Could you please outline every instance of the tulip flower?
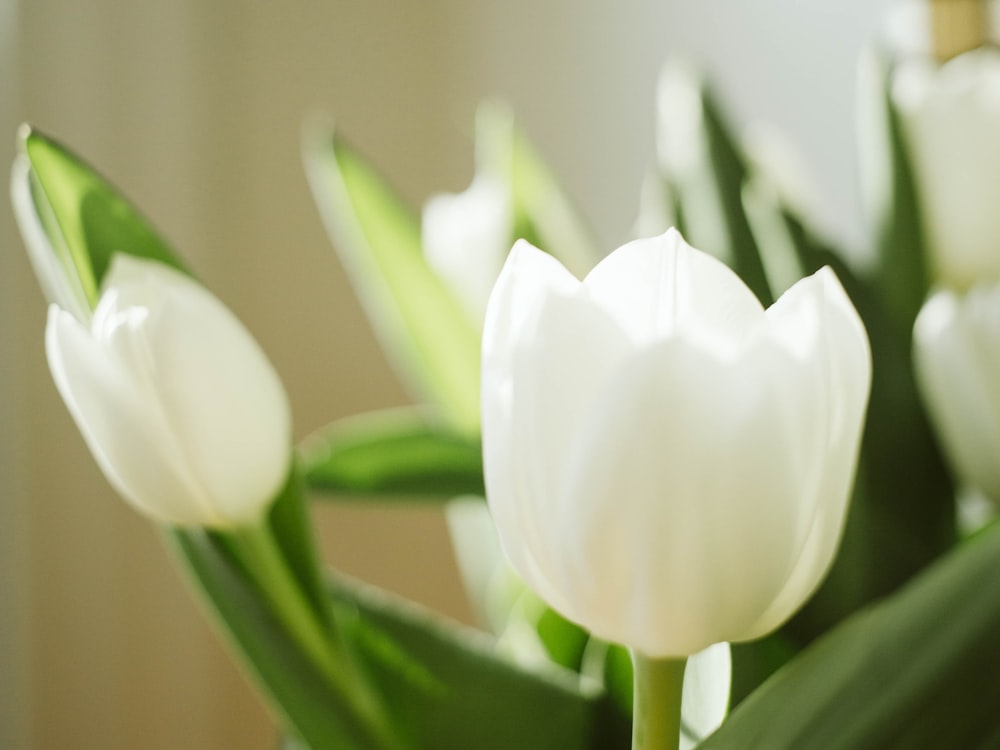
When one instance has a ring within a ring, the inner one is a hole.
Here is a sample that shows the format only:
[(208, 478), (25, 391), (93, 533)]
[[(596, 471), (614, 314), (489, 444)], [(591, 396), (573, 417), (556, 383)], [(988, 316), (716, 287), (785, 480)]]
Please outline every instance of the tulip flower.
[(896, 66), (891, 92), (913, 165), (933, 275), (945, 285), (963, 291), (981, 280), (1000, 280), (1000, 213), (995, 209), (1000, 197), (1000, 50), (984, 47), (965, 53), (941, 65), (928, 58), (907, 59)]
[(996, 502), (1000, 502), (1000, 353), (1000, 284), (976, 286), (963, 296), (947, 290), (937, 292), (924, 305), (914, 326), (914, 353), (917, 376), (923, 396), (944, 448), (960, 475)]
[(425, 257), (430, 266), (449, 285), (477, 326), (482, 324), (489, 295), (502, 266), (510, 245), (514, 222), (509, 189), (499, 180), (484, 173), (477, 176), (465, 192), (454, 194), (443, 193), (431, 197), (425, 205), (422, 218), (422, 239)]
[(105, 278), (101, 298), (88, 325), (54, 304), (50, 309), (46, 334), (46, 352), (56, 386), (107, 479), (137, 509), (156, 520), (174, 525), (225, 528), (252, 524), (259, 520), (289, 474), (291, 453), (290, 409), (280, 380), (256, 342), (228, 309), (197, 282), (160, 263), (118, 254)]
[(870, 352), (864, 327), (833, 272), (826, 268), (795, 284), (766, 312), (744, 283), (720, 261), (689, 246), (674, 229), (660, 237), (630, 242), (607, 257), (581, 283), (551, 257), (521, 240), (510, 254), (491, 297), (484, 330), (482, 400), (486, 494), (504, 548), (518, 574), (554, 609), (598, 635), (654, 659), (683, 658), (720, 641), (743, 641), (763, 636), (783, 623), (810, 596), (830, 566), (842, 532), (870, 385)]

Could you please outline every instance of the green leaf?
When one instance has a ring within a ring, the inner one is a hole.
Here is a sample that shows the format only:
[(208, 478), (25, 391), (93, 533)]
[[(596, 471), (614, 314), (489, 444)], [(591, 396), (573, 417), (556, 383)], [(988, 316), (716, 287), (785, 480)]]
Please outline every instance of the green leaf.
[[(154, 259), (184, 271), (184, 265), (133, 206), (91, 168), (59, 143), (25, 127), (21, 133), (21, 150), (14, 176), (18, 217), (43, 288), (83, 317), (90, 314), (98, 299), (100, 284), (115, 251)], [(328, 699), (335, 693), (283, 629), (269, 607), (268, 600), (239, 563), (237, 551), (226, 535), (191, 531), (167, 531), (194, 578), (238, 646), (239, 652), (281, 713), (318, 748), (328, 747), (339, 737), (351, 747), (365, 747), (361, 725), (340, 704)], [(306, 517), (301, 482), (295, 470), (270, 510), (268, 523), (295, 580), (320, 622), (329, 623), (330, 607), (323, 584), (311, 528)]]
[(311, 750), (369, 749), (375, 747), (366, 727), (347, 709), (344, 700), (281, 625), (267, 605), (260, 591), (237, 561), (223, 535), (199, 530), (166, 530), (168, 540), (184, 563), (192, 580), (204, 595), (222, 631), (241, 657), (241, 661), (280, 716), (285, 726), (303, 740)]
[(773, 303), (775, 297), (771, 290), (758, 248), (743, 206), (742, 191), (747, 169), (742, 153), (731, 136), (722, 111), (711, 92), (705, 87), (702, 91), (703, 123), (709, 158), (729, 242), (728, 253), (733, 268), (754, 293), (765, 307)]
[[(96, 304), (101, 281), (115, 251), (154, 259), (181, 270), (185, 270), (177, 256), (134, 207), (94, 170), (60, 144), (36, 130), (23, 126), (19, 134), (19, 155), (15, 170), (15, 180), (28, 180), (28, 200), (16, 202), (18, 212), (32, 212), (31, 216), (20, 216), (23, 227), (26, 222), (37, 222), (48, 243), (48, 248), (28, 247), (34, 253), (49, 251), (56, 261), (43, 267), (60, 270), (69, 286), (80, 289), (90, 307)], [(43, 288), (49, 280), (42, 278)]]
[(798, 279), (828, 265), (835, 271), (866, 325), (872, 347), (873, 381), (857, 477), (844, 536), (834, 565), (819, 591), (781, 631), (764, 640), (734, 647), (733, 704), (741, 700), (797, 651), (862, 606), (891, 593), (952, 547), (955, 541), (955, 507), (951, 482), (923, 411), (913, 377), (908, 335), (901, 341), (879, 283), (860, 276), (779, 199), (778, 192), (766, 184), (764, 175), (752, 174), (743, 197), (773, 288), (781, 291)]
[(915, 748), (956, 748), (990, 750), (1000, 743), (1000, 720), (995, 709), (1000, 703), (1000, 682), (996, 678), (996, 665), (1000, 663), (1000, 559), (1000, 525), (995, 525), (946, 557), (893, 597), (858, 614), (809, 648), (746, 700), (731, 715), (719, 731), (700, 746), (701, 750), (733, 750), (756, 747), (778, 750), (810, 748), (829, 750), (911, 750)]
[(335, 599), (344, 610), (356, 613), (356, 640), (389, 704), (398, 710), (397, 719), (408, 732), (412, 746), (437, 750), (484, 750), (601, 749), (629, 748), (630, 724), (595, 686), (581, 683), (575, 674), (554, 667), (543, 672), (523, 670), (497, 655), (493, 640), (480, 633), (449, 624), (414, 605), (393, 598), (378, 590), (337, 578), (332, 586)]
[(471, 434), (478, 433), (480, 333), (445, 283), (434, 273), (423, 258), (419, 221), (371, 165), (329, 129), (314, 132), (305, 142), (304, 157), (310, 184), (326, 227), (357, 292), (386, 349), (420, 395), (439, 407), (451, 425)]
[(884, 170), (884, 174), (874, 174), (870, 198), (876, 234), (874, 240), (879, 264), (878, 280), (899, 336), (909, 342), (913, 323), (930, 289), (926, 244), (919, 205), (918, 191), (899, 116), (893, 105), (890, 92), (892, 65), (886, 54), (872, 53), (863, 61), (868, 91), (862, 92), (874, 98), (872, 111), (864, 124), (873, 132), (862, 133), (862, 145), (869, 140), (878, 153), (862, 155), (870, 171)]
[(509, 107), (496, 102), (485, 102), (477, 112), (476, 131), (477, 159), (481, 169), (496, 176), (510, 186), (517, 237), (523, 237), (557, 258), (579, 279), (586, 275), (601, 257), (594, 243), (593, 236), (547, 164), (543, 161), (527, 136), (518, 126)]
[(337, 495), (419, 497), (441, 502), (459, 495), (484, 495), (481, 444), (428, 416), (426, 409), (404, 408), (366, 414), (336, 422), (307, 438), (302, 444), (301, 453), (307, 481), (312, 488)]
[[(678, 117), (688, 116), (692, 120), (683, 124), (681, 129), (689, 128), (697, 134), (689, 147), (698, 151), (694, 162), (685, 174), (663, 174), (667, 189), (666, 193), (676, 203), (665, 207), (693, 243), (727, 262), (755, 294), (764, 306), (768, 306), (775, 300), (743, 203), (743, 191), (747, 173), (746, 161), (730, 131), (720, 107), (703, 79), (679, 68), (674, 73), (677, 77), (677, 97), (683, 88), (686, 106), (677, 105)], [(688, 96), (697, 98), (699, 110), (693, 110), (686, 100)]]

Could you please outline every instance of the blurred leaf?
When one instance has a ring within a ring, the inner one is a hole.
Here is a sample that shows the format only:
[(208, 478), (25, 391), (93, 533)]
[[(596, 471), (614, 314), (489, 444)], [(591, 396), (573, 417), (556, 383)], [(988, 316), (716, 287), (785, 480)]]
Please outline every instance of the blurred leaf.
[(861, 145), (868, 143), (879, 153), (861, 155), (868, 171), (885, 170), (884, 174), (872, 175), (873, 186), (869, 197), (876, 235), (874, 239), (879, 265), (877, 278), (898, 336), (906, 341), (908, 350), (913, 323), (927, 295), (929, 284), (926, 247), (915, 180), (898, 114), (893, 105), (890, 93), (892, 65), (887, 55), (872, 52), (863, 59), (862, 95), (871, 96), (872, 102), (861, 102), (872, 110), (862, 124), (873, 131), (861, 134)]
[(370, 164), (330, 129), (315, 131), (304, 143), (304, 160), (314, 196), (334, 245), (385, 348), (421, 395), (440, 407), (448, 422), (471, 435), (478, 432), (480, 333), (445, 283), (430, 269), (423, 256), (418, 219)]
[(496, 102), (486, 102), (477, 110), (477, 158), (483, 170), (496, 175), (510, 186), (517, 230), (515, 239), (522, 237), (559, 259), (579, 279), (586, 275), (601, 257), (594, 243), (592, 232), (585, 224), (549, 167), (542, 159), (526, 135), (518, 126), (509, 107)]
[(1000, 663), (1000, 556), (1000, 526), (995, 525), (949, 555), (893, 597), (856, 615), (806, 650), (746, 700), (731, 715), (719, 731), (701, 745), (702, 750), (720, 750), (759, 747), (774, 750), (820, 748), (827, 750), (909, 750), (916, 748), (957, 748), (989, 750), (1000, 743), (1000, 724), (995, 707), (1000, 704), (1000, 682), (996, 678), (996, 665)]
[(855, 273), (838, 254), (827, 247), (784, 207), (778, 209), (804, 276), (829, 265), (836, 273), (863, 320), (872, 345), (873, 379), (861, 450), (860, 465), (843, 544), (834, 567), (823, 588), (793, 624), (801, 643), (810, 640), (849, 612), (894, 590), (955, 544), (955, 499), (950, 477), (927, 420), (914, 379), (908, 336), (901, 341), (879, 286)]
[(198, 530), (173, 529), (165, 531), (180, 560), (184, 562), (191, 579), (203, 594), (224, 635), (242, 658), (242, 663), (278, 713), (289, 730), (298, 735), (311, 750), (370, 749), (376, 747), (363, 724), (348, 710), (343, 699), (273, 615), (260, 591), (231, 553), (224, 535)]
[(307, 481), (312, 488), (335, 494), (420, 497), (442, 502), (458, 495), (484, 495), (481, 446), (479, 442), (440, 424), (421, 409), (405, 408), (370, 413), (338, 421), (307, 438), (302, 445), (301, 452)]
[(611, 750), (630, 747), (630, 724), (595, 686), (585, 687), (573, 673), (555, 668), (542, 672), (524, 670), (497, 656), (492, 638), (448, 623), (413, 605), (393, 598), (377, 590), (338, 578), (333, 585), (334, 598), (345, 611), (355, 613), (357, 642), (390, 705), (398, 711), (397, 718), (408, 731), (412, 746), (437, 750), (494, 750), (575, 749)]
[[(96, 306), (100, 284), (115, 251), (155, 259), (184, 271), (184, 265), (133, 206), (84, 162), (50, 138), (26, 128), (21, 131), (21, 155), (14, 180), (27, 180), (18, 209), (22, 226), (41, 233), (26, 238), (40, 274), (60, 274), (64, 287), (85, 290), (84, 313)], [(335, 703), (328, 700), (333, 691), (274, 618), (263, 595), (237, 561), (231, 542), (222, 534), (176, 530), (167, 532), (192, 574), (248, 662), (247, 667), (259, 678), (262, 688), (286, 718), (319, 750), (340, 738), (351, 747), (368, 747), (359, 738), (365, 736), (359, 724)], [(269, 512), (268, 522), (296, 581), (320, 621), (329, 623), (329, 604), (322, 581), (311, 528), (306, 518), (299, 476), (294, 471)], [(60, 279), (42, 278), (43, 283), (61, 284)]]
[(732, 137), (720, 107), (709, 89), (705, 86), (702, 91), (703, 124), (709, 158), (729, 242), (728, 253), (733, 268), (754, 293), (765, 307), (773, 303), (775, 298), (770, 288), (758, 248), (744, 209), (742, 193), (747, 170), (744, 158)]
[(20, 158), (26, 162), (32, 205), (21, 210), (33, 210), (62, 271), (80, 287), (91, 307), (96, 304), (101, 281), (115, 251), (154, 259), (184, 271), (184, 265), (135, 208), (95, 171), (54, 140), (24, 125), (19, 134)]

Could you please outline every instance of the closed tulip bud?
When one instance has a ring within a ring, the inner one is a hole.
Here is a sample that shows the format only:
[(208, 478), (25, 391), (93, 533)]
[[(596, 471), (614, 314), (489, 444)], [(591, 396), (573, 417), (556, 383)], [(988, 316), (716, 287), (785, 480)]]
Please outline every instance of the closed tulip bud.
[(829, 567), (841, 536), (870, 385), (870, 355), (865, 328), (833, 273), (827, 268), (797, 283), (766, 311), (739, 278), (718, 260), (692, 248), (673, 230), (660, 237), (632, 242), (611, 253), (581, 283), (554, 259), (522, 241), (514, 246), (489, 302), (483, 344), (483, 440), (487, 497), (506, 553), (517, 571), (554, 609), (600, 636), (656, 659), (691, 655), (716, 642), (752, 640), (778, 627), (811, 595)]
[(976, 486), (995, 502), (1000, 502), (1000, 284), (975, 287), (963, 296), (950, 291), (941, 291), (932, 296), (922, 308), (914, 327), (914, 351), (916, 370), (923, 396), (944, 448), (961, 477)]
[(500, 181), (486, 175), (478, 175), (466, 191), (456, 194), (441, 194), (433, 196), (425, 205), (422, 218), (422, 239), (426, 260), (437, 274), (448, 284), (476, 325), (481, 325), (490, 293), (510, 246), (513, 229), (513, 219), (508, 190)]
[(982, 280), (1000, 280), (1000, 212), (996, 211), (1000, 192), (1000, 51), (988, 46), (960, 55), (941, 66), (927, 57), (903, 61), (896, 67), (891, 93), (900, 118), (913, 167), (932, 271), (939, 282), (962, 291)]
[(227, 308), (198, 283), (160, 263), (116, 254), (91, 321), (86, 325), (54, 304), (50, 309), (46, 335), (47, 357), (57, 387), (107, 480), (136, 508), (159, 522), (183, 526), (231, 527), (258, 522), (288, 476), (291, 453), (290, 413), (286, 395), (275, 371), (253, 338)]

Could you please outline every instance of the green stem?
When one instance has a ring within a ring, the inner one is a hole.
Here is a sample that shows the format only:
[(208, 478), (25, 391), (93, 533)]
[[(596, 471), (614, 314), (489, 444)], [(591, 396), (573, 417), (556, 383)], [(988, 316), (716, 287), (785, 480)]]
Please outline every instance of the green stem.
[(314, 609), (295, 578), (266, 520), (256, 525), (242, 527), (233, 531), (241, 559), (272, 605), (277, 615), (294, 638), (352, 707), (356, 714), (367, 722), (386, 748), (398, 747), (388, 723), (383, 709), (373, 693), (367, 676), (363, 674), (350, 654), (344, 650), (334, 626), (328, 625)]
[(681, 704), (683, 681), (686, 659), (652, 659), (632, 650), (634, 681), (632, 750), (678, 750), (681, 730)]

